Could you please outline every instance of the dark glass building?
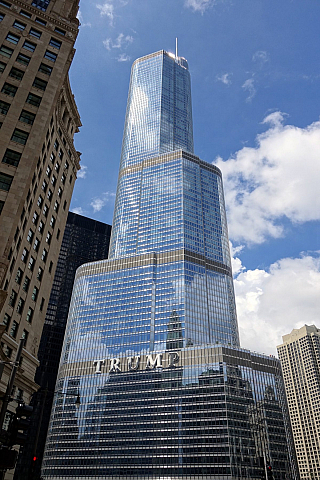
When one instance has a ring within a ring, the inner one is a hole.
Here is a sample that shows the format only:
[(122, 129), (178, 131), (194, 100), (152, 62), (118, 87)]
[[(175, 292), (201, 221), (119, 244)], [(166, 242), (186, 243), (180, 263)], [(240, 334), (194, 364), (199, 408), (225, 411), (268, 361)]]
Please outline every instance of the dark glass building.
[[(24, 447), (17, 466), (14, 479), (19, 480), (35, 479), (40, 477), (40, 469), (50, 416), (54, 390), (59, 366), (61, 352), (68, 314), (75, 274), (78, 267), (89, 261), (107, 259), (111, 232), (111, 226), (74, 213), (69, 212), (56, 269), (38, 354), (40, 365), (37, 370), (35, 379), (41, 388), (34, 396), (33, 403), (35, 409), (29, 434), (29, 441)], [(36, 461), (32, 462), (33, 456), (37, 457)]]
[[(190, 78), (187, 61), (161, 50), (135, 61), (132, 69), (123, 141), (109, 260), (86, 264), (77, 269), (41, 474), (47, 480), (164, 479), (262, 479), (268, 465), (272, 466), (275, 480), (296, 479), (295, 461), (280, 365), (275, 358), (251, 353), (240, 349), (221, 171), (216, 167), (203, 161), (193, 153), (193, 143)], [(76, 411), (75, 400), (79, 392), (81, 407)]]

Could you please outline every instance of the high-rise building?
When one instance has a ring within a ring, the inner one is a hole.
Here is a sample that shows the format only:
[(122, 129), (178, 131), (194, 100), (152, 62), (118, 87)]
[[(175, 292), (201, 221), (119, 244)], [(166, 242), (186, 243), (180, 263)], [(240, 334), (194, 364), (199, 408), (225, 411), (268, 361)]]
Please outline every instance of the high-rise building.
[[(295, 478), (293, 453), (279, 361), (240, 349), (221, 173), (218, 168), (201, 160), (193, 152), (193, 140), (190, 77), (186, 59), (160, 51), (135, 61), (132, 69), (121, 157), (109, 260), (87, 264), (77, 269), (41, 474), (46, 479), (120, 479), (165, 478), (212, 479), (261, 478), (268, 461), (272, 464), (277, 479)], [(75, 401), (78, 394), (81, 400), (80, 408), (76, 410)]]
[(295, 329), (289, 334), (283, 336), (283, 344), (277, 347), (282, 368), (295, 446), (300, 475), (301, 479), (320, 480), (320, 330), (313, 325), (309, 326), (306, 325), (299, 329)]
[[(0, 210), (0, 284), (1, 360), (7, 361), (14, 360), (19, 340), (22, 336), (25, 340), (20, 367), (16, 375), (13, 396), (28, 403), (37, 386), (34, 380), (35, 372), (39, 364), (37, 356), (41, 334), (71, 197), (79, 166), (80, 154), (75, 149), (73, 139), (81, 124), (80, 119), (68, 79), (68, 73), (74, 54), (74, 44), (78, 33), (77, 0), (0, 0)], [(7, 363), (3, 370), (0, 383), (1, 397), (6, 389), (11, 368)]]
[[(40, 469), (49, 421), (56, 379), (58, 371), (61, 352), (75, 274), (78, 267), (85, 263), (108, 258), (108, 253), (111, 230), (111, 226), (95, 220), (73, 213), (69, 212), (63, 237), (47, 311), (38, 354), (40, 365), (37, 370), (35, 380), (40, 387), (39, 391), (34, 395), (32, 403), (34, 409), (28, 434), (28, 442), (24, 447), (19, 459), (14, 478), (16, 480), (23, 480), (40, 477)], [(34, 456), (37, 460), (33, 461)]]

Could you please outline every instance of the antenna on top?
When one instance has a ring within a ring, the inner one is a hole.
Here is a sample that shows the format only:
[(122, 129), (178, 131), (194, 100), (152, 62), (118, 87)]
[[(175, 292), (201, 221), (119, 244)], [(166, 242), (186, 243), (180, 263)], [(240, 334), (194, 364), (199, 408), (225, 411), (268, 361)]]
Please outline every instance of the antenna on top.
[(177, 59), (178, 55), (178, 39), (176, 36), (176, 45), (175, 56)]

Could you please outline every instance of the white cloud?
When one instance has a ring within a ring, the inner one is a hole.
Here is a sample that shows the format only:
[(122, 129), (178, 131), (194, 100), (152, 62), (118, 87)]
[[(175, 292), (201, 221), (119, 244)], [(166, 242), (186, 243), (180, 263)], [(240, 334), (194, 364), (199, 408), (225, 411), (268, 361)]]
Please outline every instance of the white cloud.
[(112, 199), (114, 199), (115, 195), (115, 193), (113, 192), (109, 192), (109, 191), (102, 194), (101, 197), (97, 197), (92, 200), (90, 204), (95, 212), (101, 211), (104, 206)]
[(80, 10), (79, 10), (77, 14), (77, 18), (79, 21), (81, 25), (81, 27), (86, 27), (86, 26), (90, 27), (92, 26), (91, 23), (86, 23), (84, 22), (82, 14)]
[(71, 210), (71, 211), (76, 214), (83, 215), (84, 213), (84, 211), (82, 207), (76, 207)]
[(113, 48), (118, 49), (127, 48), (134, 40), (132, 36), (128, 35), (125, 36), (123, 33), (120, 33), (114, 42), (111, 38), (107, 38), (107, 39), (103, 41), (103, 43), (106, 49), (110, 51)]
[(319, 327), (320, 295), (320, 254), (313, 256), (306, 254), (298, 258), (284, 258), (271, 265), (268, 270), (245, 270), (241, 267), (240, 272), (234, 280), (241, 346), (248, 349), (269, 354), (276, 354), (276, 346), (282, 343), (282, 336), (289, 333), (295, 328), (299, 328), (305, 324), (314, 324)]
[(131, 57), (124, 53), (120, 54), (117, 58), (118, 62), (125, 62), (130, 61)]
[(269, 61), (269, 54), (265, 51), (258, 51), (256, 52), (255, 52), (252, 58), (253, 61), (259, 63), (261, 66)]
[(230, 73), (224, 73), (226, 74), (217, 75), (216, 78), (217, 81), (221, 81), (222, 83), (226, 85), (230, 85), (232, 83), (231, 78), (230, 78), (232, 74)]
[(246, 102), (251, 102), (256, 93), (256, 91), (253, 78), (249, 78), (251, 79), (247, 79), (242, 86), (243, 89), (248, 92), (248, 97), (246, 98)]
[(193, 9), (194, 12), (199, 12), (202, 14), (216, 2), (213, 0), (185, 0), (185, 5), (188, 9), (189, 8)]
[(84, 165), (81, 165), (81, 169), (79, 170), (77, 174), (77, 178), (82, 178), (82, 179), (86, 178), (87, 170), (88, 167)]
[(114, 19), (114, 7), (111, 3), (107, 2), (106, 1), (103, 5), (97, 4), (96, 6), (100, 11), (100, 15), (103, 16), (107, 16), (109, 20), (110, 25), (113, 25)]
[(274, 112), (266, 117), (262, 123), (270, 125), (267, 131), (257, 136), (255, 147), (244, 147), (225, 162), (219, 157), (214, 163), (222, 170), (224, 181), (230, 238), (233, 241), (249, 243), (262, 243), (269, 237), (277, 238), (283, 235), (284, 229), (282, 222), (285, 217), (294, 223), (320, 220), (320, 198), (319, 194), (320, 176), (320, 164), (319, 160), (320, 142), (320, 120), (304, 128), (300, 128), (290, 125), (283, 126), (284, 115), (280, 112)]

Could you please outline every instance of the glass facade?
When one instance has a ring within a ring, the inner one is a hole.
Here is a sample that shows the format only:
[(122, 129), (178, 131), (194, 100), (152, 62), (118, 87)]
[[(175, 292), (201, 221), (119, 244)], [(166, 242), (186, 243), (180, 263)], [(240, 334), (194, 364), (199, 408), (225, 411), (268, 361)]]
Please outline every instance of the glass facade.
[[(44, 479), (167, 478), (261, 478), (264, 459), (272, 462), (278, 479), (295, 478), (290, 470), (293, 462), (279, 362), (240, 350), (221, 173), (218, 168), (201, 160), (193, 154), (193, 143), (190, 78), (186, 60), (161, 51), (137, 60), (132, 67), (109, 260), (87, 264), (79, 268), (76, 275), (61, 359), (42, 472)], [(79, 391), (82, 406), (77, 412), (73, 402)]]

